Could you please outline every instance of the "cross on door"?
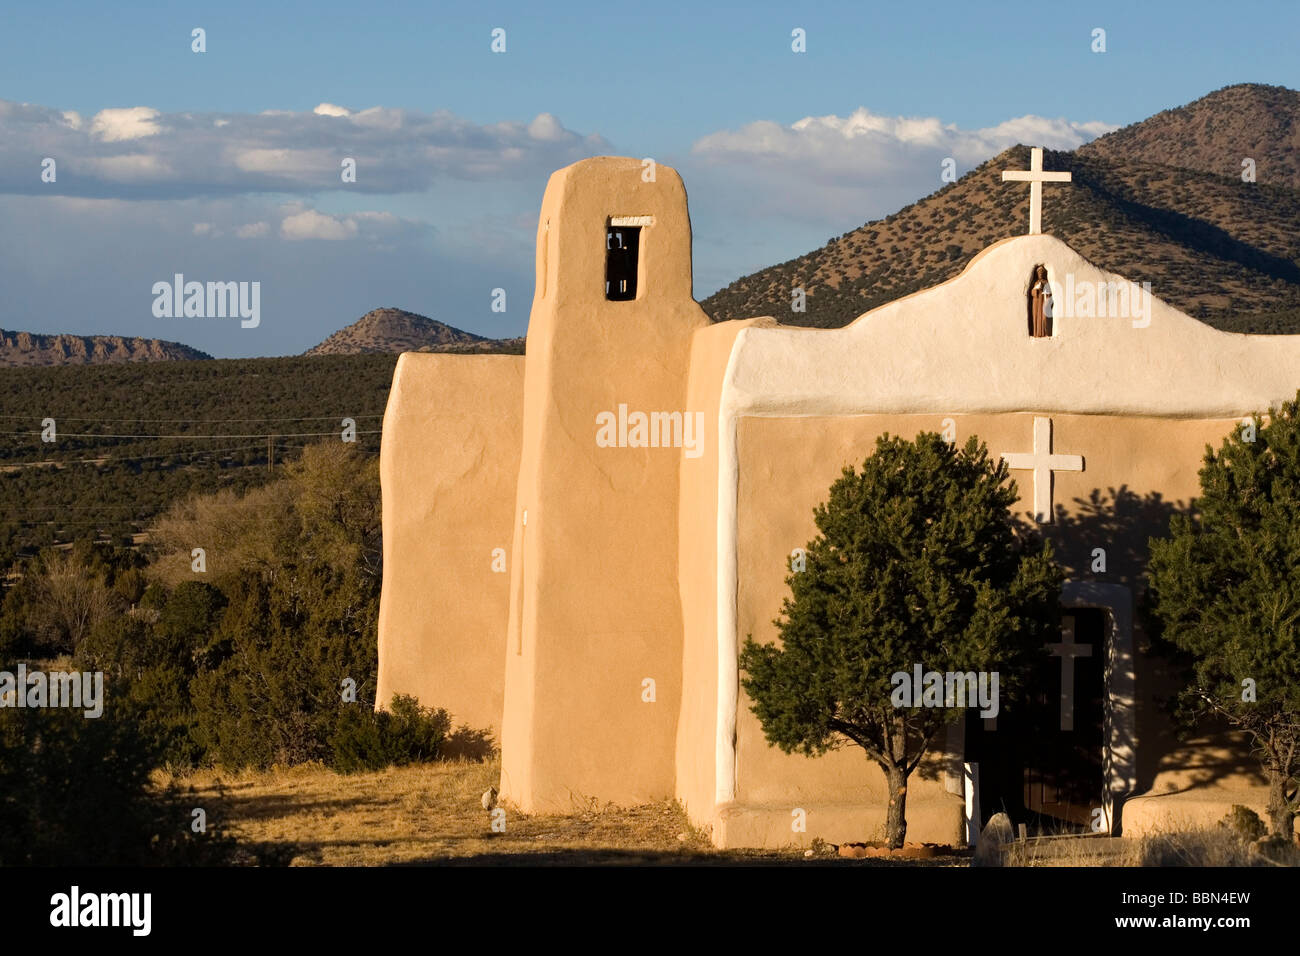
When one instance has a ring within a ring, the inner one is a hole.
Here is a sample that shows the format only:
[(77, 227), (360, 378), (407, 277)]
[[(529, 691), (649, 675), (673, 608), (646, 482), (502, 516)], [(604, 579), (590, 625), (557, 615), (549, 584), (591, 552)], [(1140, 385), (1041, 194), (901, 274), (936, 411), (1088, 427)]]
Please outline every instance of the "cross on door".
[(1038, 521), (1048, 523), (1052, 522), (1053, 495), (1053, 471), (1084, 471), (1083, 456), (1052, 454), (1052, 420), (1048, 417), (1035, 416), (1033, 424), (1033, 451), (1029, 453), (1004, 453), (1000, 456), (1012, 470), (1031, 470), (1033, 474), (1033, 510)]
[(1074, 731), (1074, 721), (1075, 657), (1091, 657), (1093, 648), (1091, 644), (1075, 643), (1075, 617), (1066, 615), (1062, 617), (1062, 641), (1058, 643), (1050, 643), (1046, 645), (1053, 656), (1061, 656), (1060, 730), (1065, 731)]
[(1042, 183), (1047, 182), (1070, 182), (1073, 176), (1069, 171), (1062, 172), (1042, 171), (1043, 151), (1042, 147), (1032, 147), (1031, 152), (1031, 170), (1002, 170), (1002, 181), (1029, 181), (1030, 187), (1029, 235), (1041, 235)]

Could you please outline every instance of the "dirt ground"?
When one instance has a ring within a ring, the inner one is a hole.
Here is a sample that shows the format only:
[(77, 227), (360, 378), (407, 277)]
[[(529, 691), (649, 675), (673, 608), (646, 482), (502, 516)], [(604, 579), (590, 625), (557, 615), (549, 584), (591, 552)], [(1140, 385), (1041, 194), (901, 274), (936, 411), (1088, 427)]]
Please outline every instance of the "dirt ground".
[(161, 780), (179, 788), (207, 812), (208, 822), (239, 842), (245, 862), (272, 865), (376, 866), (381, 865), (825, 865), (846, 866), (967, 865), (966, 857), (946, 857), (923, 861), (841, 860), (830, 846), (819, 846), (811, 857), (802, 849), (723, 851), (712, 848), (705, 835), (693, 828), (679, 804), (666, 802), (629, 808), (576, 804), (571, 813), (560, 815), (524, 815), (505, 805), (505, 833), (492, 833), (490, 816), (480, 803), (483, 793), (499, 779), (499, 764), (458, 761), (347, 775), (316, 766), (222, 775), (211, 771)]

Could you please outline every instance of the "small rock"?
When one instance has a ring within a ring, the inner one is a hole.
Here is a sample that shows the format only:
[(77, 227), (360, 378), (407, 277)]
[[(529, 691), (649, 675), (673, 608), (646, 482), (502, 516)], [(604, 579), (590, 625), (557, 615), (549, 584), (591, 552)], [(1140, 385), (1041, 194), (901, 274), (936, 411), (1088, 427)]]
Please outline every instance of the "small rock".
[(814, 852), (811, 848), (804, 851), (803, 857), (810, 858), (814, 856)]
[(676, 838), (680, 842), (686, 842), (688, 839), (688, 835), (685, 833), (679, 833)]

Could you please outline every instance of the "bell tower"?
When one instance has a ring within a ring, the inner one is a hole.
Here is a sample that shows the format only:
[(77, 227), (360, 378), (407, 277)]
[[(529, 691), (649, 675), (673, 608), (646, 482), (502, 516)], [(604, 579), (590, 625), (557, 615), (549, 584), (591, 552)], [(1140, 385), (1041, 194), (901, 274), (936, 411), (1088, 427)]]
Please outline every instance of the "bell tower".
[[(502, 738), (502, 795), (527, 811), (568, 810), (577, 796), (628, 804), (669, 797), (673, 794), (675, 729), (680, 697), (682, 625), (677, 583), (678, 470), (684, 451), (680, 440), (692, 335), (710, 322), (691, 294), (691, 233), (684, 185), (674, 169), (630, 158), (599, 157), (554, 172), (545, 191), (537, 233), (537, 281), (527, 338), (522, 446), (515, 519)], [(614, 418), (621, 424), (598, 442), (599, 425)]]

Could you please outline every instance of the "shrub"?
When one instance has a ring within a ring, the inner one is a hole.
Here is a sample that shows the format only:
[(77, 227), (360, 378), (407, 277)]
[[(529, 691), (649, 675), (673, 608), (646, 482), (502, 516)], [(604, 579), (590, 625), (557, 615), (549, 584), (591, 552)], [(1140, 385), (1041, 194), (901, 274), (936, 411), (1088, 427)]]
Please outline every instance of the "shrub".
[(111, 695), (101, 718), (89, 719), (80, 710), (0, 708), (0, 865), (110, 865), (185, 864), (224, 861), (232, 845), (215, 826), (200, 835), (190, 831), (190, 810), (173, 791), (157, 791), (149, 785), (157, 754), (147, 738), (136, 731), (137, 712), (126, 702), (113, 703)]
[(230, 768), (330, 760), (330, 739), (338, 722), (355, 706), (343, 702), (342, 680), (355, 680), (357, 701), (373, 699), (377, 652), (374, 627), (378, 595), (351, 588), (326, 567), (283, 567), (271, 581), (257, 575), (230, 584), (230, 604), (221, 621), (217, 639), (230, 649), (214, 669), (197, 674), (190, 686), (196, 714), (197, 737), (212, 759)]
[(401, 765), (436, 760), (451, 728), (450, 715), (444, 710), (421, 707), (417, 699), (408, 695), (394, 695), (389, 711), (375, 711), (360, 705), (347, 708), (337, 723), (330, 739), (333, 769), (345, 773), (380, 769), (390, 765)]
[(1243, 838), (1250, 841), (1258, 840), (1266, 834), (1267, 827), (1258, 815), (1250, 808), (1240, 805), (1233, 805), (1220, 825), (1233, 831)]
[(102, 670), (118, 690), (138, 707), (138, 729), (157, 749), (161, 763), (173, 770), (190, 769), (202, 761), (204, 753), (196, 737), (196, 713), (190, 695), (190, 681), (216, 658), (215, 633), (227, 601), (218, 589), (200, 581), (183, 582), (171, 594), (153, 590), (148, 595), (153, 606), (101, 622), (79, 649), (75, 659), (82, 670)]

